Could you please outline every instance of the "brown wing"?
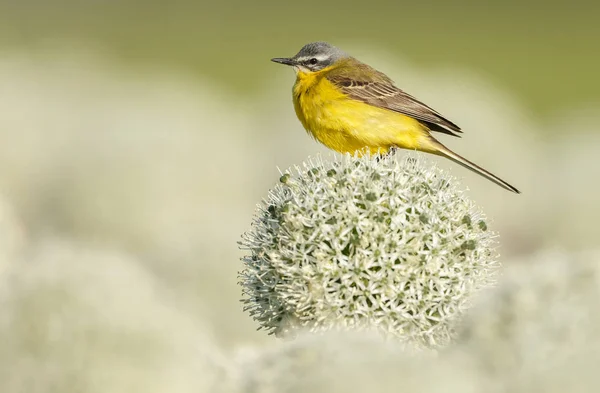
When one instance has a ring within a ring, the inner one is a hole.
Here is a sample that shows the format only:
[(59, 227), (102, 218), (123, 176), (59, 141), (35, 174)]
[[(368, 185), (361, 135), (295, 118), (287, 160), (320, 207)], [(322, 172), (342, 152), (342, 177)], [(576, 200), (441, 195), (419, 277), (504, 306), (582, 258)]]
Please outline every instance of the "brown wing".
[[(431, 131), (435, 131), (459, 137), (456, 133), (462, 133), (461, 128), (441, 115), (441, 114), (395, 86), (391, 80), (385, 74), (381, 73), (362, 63), (356, 61), (351, 65), (354, 70), (361, 68), (363, 72), (353, 72), (347, 67), (332, 70), (326, 78), (341, 90), (351, 98), (374, 106), (391, 110), (414, 118), (426, 124)], [(356, 75), (361, 75), (361, 79), (357, 79)]]

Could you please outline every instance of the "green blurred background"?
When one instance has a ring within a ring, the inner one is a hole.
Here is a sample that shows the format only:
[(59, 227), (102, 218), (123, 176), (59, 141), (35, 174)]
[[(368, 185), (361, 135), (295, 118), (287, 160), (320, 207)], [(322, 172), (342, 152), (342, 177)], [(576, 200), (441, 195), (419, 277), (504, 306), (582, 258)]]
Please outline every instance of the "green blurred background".
[(358, 43), (366, 47), (372, 46), (401, 55), (420, 67), (451, 65), (474, 70), (511, 91), (529, 108), (541, 116), (569, 106), (599, 101), (600, 79), (597, 73), (600, 68), (600, 25), (598, 21), (600, 5), (592, 1), (521, 1), (515, 0), (475, 2), (466, 0), (452, 1), (324, 1), (306, 0), (301, 2), (265, 1), (106, 0), (102, 1), (63, 0), (45, 1), (2, 0), (0, 4), (0, 47), (34, 47), (58, 40), (82, 41), (101, 47), (133, 66), (157, 63), (176, 67), (215, 79), (242, 94), (258, 90), (275, 70), (267, 59), (276, 56), (292, 55), (303, 43), (323, 39), (337, 44)]

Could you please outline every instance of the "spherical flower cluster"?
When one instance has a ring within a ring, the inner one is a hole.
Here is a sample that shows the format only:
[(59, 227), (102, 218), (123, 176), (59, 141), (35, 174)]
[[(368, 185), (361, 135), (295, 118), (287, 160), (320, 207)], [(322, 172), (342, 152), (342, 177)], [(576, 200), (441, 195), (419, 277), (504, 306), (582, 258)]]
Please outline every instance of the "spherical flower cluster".
[(273, 333), (284, 335), (299, 328), (320, 331), (336, 328), (375, 328), (409, 342), (437, 346), (447, 343), (452, 336), (452, 327), (475, 291), (493, 282), (498, 266), (495, 250), (495, 234), (489, 230), (483, 214), (459, 189), (456, 180), (437, 168), (424, 165), (412, 158), (399, 159), (367, 156), (359, 157), (344, 156), (331, 162), (311, 159), (300, 167), (286, 171), (258, 209), (252, 230), (243, 235), (241, 245), (248, 253), (243, 259), (244, 269), (240, 274), (246, 308), (262, 327)]

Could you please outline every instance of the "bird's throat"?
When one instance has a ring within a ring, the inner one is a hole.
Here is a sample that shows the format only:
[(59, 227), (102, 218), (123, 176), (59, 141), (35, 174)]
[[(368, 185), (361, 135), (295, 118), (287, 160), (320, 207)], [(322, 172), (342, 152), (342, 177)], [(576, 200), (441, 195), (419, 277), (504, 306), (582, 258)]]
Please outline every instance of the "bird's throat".
[(313, 72), (305, 72), (300, 69), (296, 71), (296, 81), (294, 87), (294, 95), (300, 95), (304, 93), (317, 85), (334, 66), (330, 66), (319, 71)]

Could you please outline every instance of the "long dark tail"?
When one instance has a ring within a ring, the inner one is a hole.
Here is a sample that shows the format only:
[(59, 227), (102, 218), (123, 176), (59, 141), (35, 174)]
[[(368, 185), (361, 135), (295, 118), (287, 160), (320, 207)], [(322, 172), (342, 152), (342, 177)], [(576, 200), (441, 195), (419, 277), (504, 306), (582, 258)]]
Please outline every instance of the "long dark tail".
[(436, 140), (432, 138), (433, 139), (433, 143), (437, 149), (437, 152), (435, 154), (443, 156), (476, 173), (482, 176), (495, 183), (501, 187), (507, 190), (511, 191), (520, 195), (520, 191), (516, 188), (502, 179), (488, 171), (452, 151)]

